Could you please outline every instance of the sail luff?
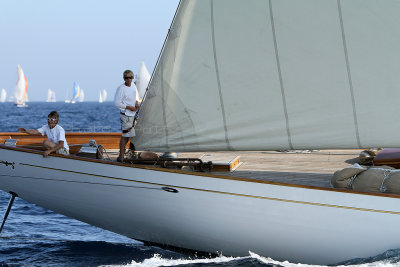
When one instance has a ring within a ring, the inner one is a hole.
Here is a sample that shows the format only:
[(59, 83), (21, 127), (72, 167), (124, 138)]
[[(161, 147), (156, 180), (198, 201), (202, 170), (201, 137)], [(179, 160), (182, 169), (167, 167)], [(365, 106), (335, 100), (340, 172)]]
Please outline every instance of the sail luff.
[[(161, 151), (203, 151), (226, 150), (249, 150), (317, 149), (336, 148), (385, 147), (400, 146), (396, 133), (400, 127), (394, 123), (399, 108), (394, 99), (400, 98), (400, 77), (396, 74), (400, 68), (400, 54), (397, 49), (400, 33), (400, 20), (396, 14), (400, 9), (399, 2), (388, 0), (382, 6), (373, 1), (303, 0), (274, 1), (250, 0), (188, 1), (182, 0), (168, 38), (152, 77), (136, 128), (137, 135), (135, 143), (139, 149)], [(377, 105), (377, 101), (384, 101), (385, 105)], [(225, 121), (221, 119), (221, 114), (225, 114)]]

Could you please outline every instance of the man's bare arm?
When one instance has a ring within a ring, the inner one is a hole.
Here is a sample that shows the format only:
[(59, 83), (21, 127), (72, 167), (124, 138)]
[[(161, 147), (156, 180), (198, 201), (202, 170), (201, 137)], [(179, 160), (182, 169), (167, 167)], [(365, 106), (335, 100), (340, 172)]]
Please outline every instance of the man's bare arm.
[(22, 128), (18, 128), (18, 132), (30, 134), (31, 135), (40, 134), (40, 132), (38, 130), (34, 129), (28, 129), (24, 128), (20, 127)]

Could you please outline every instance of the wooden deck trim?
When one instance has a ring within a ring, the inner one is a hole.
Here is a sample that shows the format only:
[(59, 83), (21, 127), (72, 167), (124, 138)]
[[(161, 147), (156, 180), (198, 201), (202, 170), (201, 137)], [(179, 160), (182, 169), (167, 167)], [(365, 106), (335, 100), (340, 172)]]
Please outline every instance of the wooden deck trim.
[[(132, 168), (143, 169), (163, 172), (167, 172), (188, 175), (192, 175), (206, 177), (211, 178), (222, 179), (255, 183), (275, 185), (282, 186), (300, 188), (316, 190), (336, 192), (352, 194), (375, 196), (379, 197), (400, 198), (400, 195), (394, 194), (381, 193), (377, 193), (359, 192), (346, 189), (330, 188), (321, 187), (315, 186), (292, 184), (286, 183), (261, 180), (248, 178), (234, 177), (220, 175), (186, 171), (180, 170), (164, 169), (164, 168), (149, 166), (128, 164), (126, 163), (113, 162), (96, 159), (85, 158), (72, 155), (49, 154), (49, 156), (59, 157), (66, 158), (70, 159), (97, 163), (121, 166)], [(12, 150), (35, 154), (42, 154), (42, 152), (24, 148), (15, 147), (0, 145), (0, 149)]]
[[(111, 133), (93, 132), (87, 132), (83, 133), (75, 132), (66, 132), (66, 138), (69, 145), (72, 145), (88, 143), (92, 139), (93, 139), (107, 149), (119, 149), (119, 145), (120, 139), (122, 134), (115, 132)], [(18, 139), (17, 145), (20, 145), (24, 146), (41, 144), (47, 137), (39, 134), (37, 135), (29, 135), (25, 133), (11, 132), (0, 132), (0, 144), (4, 144), (6, 139)]]

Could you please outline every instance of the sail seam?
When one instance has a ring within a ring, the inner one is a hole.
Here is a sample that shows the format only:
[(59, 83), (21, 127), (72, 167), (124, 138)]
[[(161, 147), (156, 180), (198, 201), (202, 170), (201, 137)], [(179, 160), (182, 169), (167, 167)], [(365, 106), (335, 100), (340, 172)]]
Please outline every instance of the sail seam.
[(289, 115), (288, 115), (286, 99), (285, 92), (285, 88), (284, 88), (280, 62), (278, 49), (274, 19), (272, 7), (272, 0), (269, 0), (269, 6), (271, 25), (273, 38), (275, 54), (276, 58), (278, 74), (279, 78), (281, 92), (282, 98), (282, 103), (283, 105), (286, 124), (286, 129), (288, 141), (288, 146), (289, 144), (290, 149), (294, 149), (292, 142), (291, 134), (290, 130)]
[[(167, 125), (166, 112), (165, 97), (164, 82), (161, 82), (161, 90), (162, 96), (161, 94), (162, 102), (163, 114), (162, 114), (164, 123), (165, 139), (167, 151), (169, 149), (168, 138), (168, 136), (169, 134)], [(164, 75), (163, 66), (164, 65), (160, 66), (161, 77), (161, 81), (165, 80), (164, 79)]]
[(218, 60), (216, 50), (215, 36), (214, 17), (214, 2), (215, 1), (211, 0), (211, 27), (212, 37), (213, 51), (216, 76), (218, 87), (221, 109), (222, 116), (225, 135), (225, 142), (226, 140), (228, 150), (233, 150), (230, 143), (228, 135), (228, 131), (227, 126), (226, 117), (223, 98), (221, 86), (220, 77), (218, 66)]
[(337, 0), (338, 10), (339, 19), (340, 23), (342, 39), (345, 59), (348, 78), (351, 97), (353, 113), (353, 117), (355, 128), (355, 133), (358, 147), (362, 149), (359, 133), (358, 119), (357, 118), (356, 105), (354, 93), (354, 89), (352, 79), (350, 65), (347, 46), (346, 38), (344, 28), (343, 18), (342, 14), (341, 1)]

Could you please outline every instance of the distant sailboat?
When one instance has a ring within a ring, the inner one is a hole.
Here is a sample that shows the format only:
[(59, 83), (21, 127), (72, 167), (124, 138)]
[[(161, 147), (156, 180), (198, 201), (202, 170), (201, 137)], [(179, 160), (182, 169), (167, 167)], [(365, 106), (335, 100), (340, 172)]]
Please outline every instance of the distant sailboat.
[(103, 89), (103, 102), (107, 100), (107, 93), (106, 89)]
[(100, 91), (99, 94), (99, 103), (105, 102), (107, 98), (107, 93), (106, 89), (104, 89)]
[(27, 107), (26, 103), (28, 100), (27, 92), (28, 88), (28, 82), (20, 65), (18, 63), (17, 67), (18, 73), (17, 85), (14, 91), (14, 103), (19, 107)]
[(149, 83), (151, 77), (143, 61), (141, 62), (141, 66), (138, 73), (136, 81), (136, 86), (138, 90), (140, 100), (142, 99)]
[(50, 89), (48, 89), (48, 93), (47, 97), (46, 102), (56, 102), (55, 91), (54, 91)]
[(66, 92), (65, 103), (70, 103), (71, 101), (70, 97), (69, 96), (69, 89), (67, 89)]
[(73, 96), (71, 100), (71, 103), (74, 103), (79, 100), (81, 92), (80, 85), (79, 87), (78, 83), (74, 82), (73, 87)]
[(82, 89), (80, 89), (80, 94), (78, 100), (78, 102), (84, 102), (84, 90)]
[(7, 93), (5, 89), (3, 88), (2, 87), (0, 98), (0, 102), (5, 102), (7, 97)]

